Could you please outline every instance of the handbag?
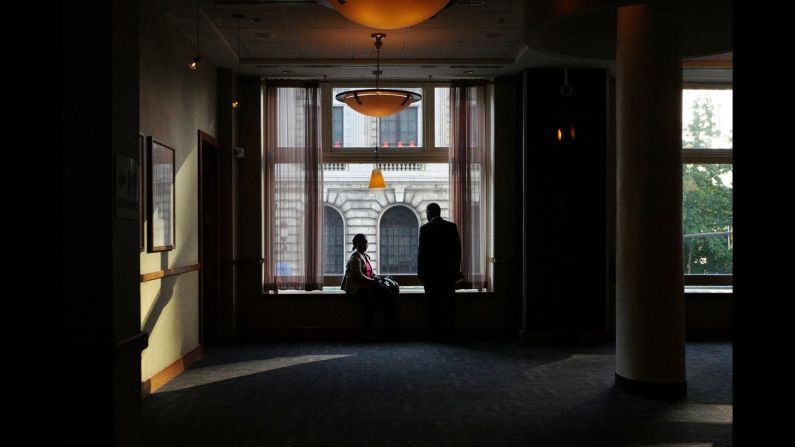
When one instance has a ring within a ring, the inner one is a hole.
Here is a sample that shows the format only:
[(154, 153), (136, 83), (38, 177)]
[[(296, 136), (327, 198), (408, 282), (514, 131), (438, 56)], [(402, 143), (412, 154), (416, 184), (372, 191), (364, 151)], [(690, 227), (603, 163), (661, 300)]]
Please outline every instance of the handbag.
[(390, 275), (388, 275), (379, 277), (379, 283), (381, 284), (389, 290), (393, 296), (397, 296), (399, 293), (399, 285), (395, 279)]

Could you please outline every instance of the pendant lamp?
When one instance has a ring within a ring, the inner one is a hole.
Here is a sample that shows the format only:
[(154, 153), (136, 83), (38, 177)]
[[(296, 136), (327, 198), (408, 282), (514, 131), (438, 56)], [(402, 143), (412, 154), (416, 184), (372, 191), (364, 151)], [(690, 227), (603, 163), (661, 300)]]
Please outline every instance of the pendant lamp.
[(379, 29), (395, 29), (407, 27), (423, 22), (432, 17), (449, 4), (455, 3), (455, 1), (443, 0), (329, 0), (333, 8), (347, 19), (367, 27)]
[(376, 89), (363, 89), (346, 91), (335, 95), (336, 100), (344, 103), (356, 111), (368, 116), (379, 117), (388, 116), (397, 113), (401, 111), (413, 103), (420, 101), (423, 98), (421, 94), (408, 91), (391, 89), (379, 89), (380, 63), (380, 51), (382, 44), (382, 39), (387, 36), (382, 33), (375, 33), (370, 36), (376, 40), (375, 44), (377, 52), (377, 69), (374, 73), (376, 76)]
[[(375, 150), (375, 166), (371, 173), (370, 180), (368, 186), (369, 189), (376, 189), (385, 188), (385, 181), (381, 171), (378, 164), (377, 151), (378, 153), (378, 141), (376, 141)], [(378, 127), (376, 135), (380, 135), (380, 119), (376, 121), (378, 121)]]

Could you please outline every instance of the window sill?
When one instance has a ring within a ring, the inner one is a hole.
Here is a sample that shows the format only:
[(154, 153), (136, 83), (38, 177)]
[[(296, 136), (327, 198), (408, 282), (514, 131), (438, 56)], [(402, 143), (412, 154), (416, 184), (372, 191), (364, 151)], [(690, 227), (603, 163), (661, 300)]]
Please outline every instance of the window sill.
[(733, 294), (733, 286), (703, 286), (685, 286), (684, 290), (686, 294), (700, 294), (704, 293), (715, 294)]
[[(327, 286), (320, 290), (307, 291), (303, 290), (279, 290), (276, 294), (265, 292), (262, 293), (263, 296), (269, 296), (271, 297), (287, 295), (292, 296), (299, 296), (310, 295), (314, 296), (321, 295), (345, 295), (345, 291), (340, 289), (339, 286)], [(419, 295), (424, 294), (424, 286), (400, 286), (400, 295)], [(485, 290), (481, 291), (474, 289), (458, 289), (455, 294), (486, 294), (491, 292)]]

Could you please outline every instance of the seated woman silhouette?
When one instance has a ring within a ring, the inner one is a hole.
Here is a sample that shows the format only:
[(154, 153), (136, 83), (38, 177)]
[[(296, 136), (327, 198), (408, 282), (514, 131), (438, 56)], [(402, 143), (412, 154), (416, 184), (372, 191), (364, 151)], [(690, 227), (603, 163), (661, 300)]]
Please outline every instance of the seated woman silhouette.
[(372, 324), (376, 305), (383, 305), (385, 313), (385, 325), (383, 337), (389, 337), (394, 318), (394, 300), (391, 291), (378, 281), (379, 276), (375, 274), (369, 256), (366, 252), (368, 244), (367, 236), (360, 233), (353, 236), (353, 251), (346, 265), (345, 274), (342, 281), (341, 289), (345, 290), (346, 294), (357, 298), (363, 303), (364, 311), (364, 337), (368, 340), (374, 340), (378, 339), (372, 331)]

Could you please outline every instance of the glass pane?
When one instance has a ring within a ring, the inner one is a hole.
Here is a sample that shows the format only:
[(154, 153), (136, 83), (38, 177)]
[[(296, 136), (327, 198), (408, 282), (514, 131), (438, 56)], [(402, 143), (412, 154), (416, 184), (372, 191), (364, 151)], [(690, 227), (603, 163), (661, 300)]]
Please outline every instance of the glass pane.
[(324, 208), (323, 233), (323, 270), (325, 274), (343, 274), (346, 260), (344, 256), (344, 229), (342, 217), (337, 211), (326, 205)]
[(685, 89), (683, 93), (682, 104), (682, 144), (684, 148), (707, 149), (733, 149), (733, 90), (691, 90)]
[[(366, 234), (369, 243), (367, 253), (371, 256), (376, 273), (395, 273), (380, 270), (381, 259), (385, 256), (381, 242), (390, 244), (385, 255), (396, 258), (396, 264), (405, 263), (415, 257), (418, 233), (387, 229), (388, 235), (383, 233), (384, 224), (394, 223), (396, 215), (388, 211), (395, 209), (413, 215), (416, 228), (426, 222), (424, 210), (428, 203), (435, 202), (439, 204), (444, 218), (449, 220), (449, 167), (447, 163), (384, 163), (380, 165), (387, 186), (382, 189), (368, 189), (369, 180), (374, 164), (335, 163), (324, 165), (323, 187), (326, 204), (341, 210), (344, 223), (343, 253), (346, 261), (351, 252), (353, 236), (358, 233)], [(411, 273), (416, 273), (416, 264), (407, 267)], [(381, 233), (377, 227), (382, 222)]]
[(447, 149), (450, 144), (450, 87), (438, 87), (434, 89), (434, 120), (435, 128), (434, 143), (436, 148)]
[(381, 272), (385, 274), (415, 274), (417, 270), (418, 238), (419, 222), (418, 216), (409, 208), (402, 206), (394, 206), (382, 214), (380, 225), (381, 251), (380, 249)]
[(732, 164), (684, 164), (683, 169), (683, 265), (685, 274), (732, 274), (733, 247)]
[[(332, 88), (332, 139), (331, 144), (332, 150), (351, 149), (363, 149), (370, 152), (377, 142), (379, 146), (379, 152), (409, 151), (413, 148), (421, 148), (423, 139), (422, 106), (423, 101), (415, 102), (399, 113), (379, 119), (361, 114), (335, 99), (337, 94), (345, 91), (366, 88), (364, 87)], [(423, 94), (423, 89), (419, 87), (389, 86), (383, 86), (380, 88), (391, 88)]]

